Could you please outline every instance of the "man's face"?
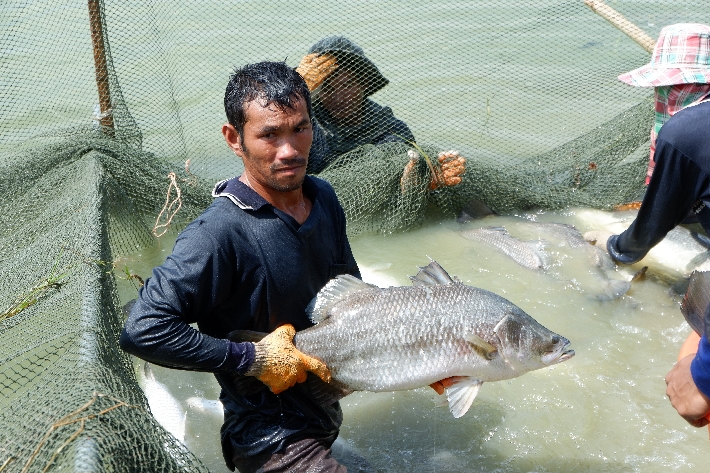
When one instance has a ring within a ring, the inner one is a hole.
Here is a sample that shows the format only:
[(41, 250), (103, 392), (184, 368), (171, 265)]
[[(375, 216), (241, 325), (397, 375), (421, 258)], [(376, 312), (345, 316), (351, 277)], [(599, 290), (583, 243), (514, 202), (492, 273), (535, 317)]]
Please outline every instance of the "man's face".
[(347, 122), (350, 117), (361, 109), (364, 98), (364, 93), (363, 88), (353, 73), (345, 68), (335, 73), (337, 74), (325, 82), (322, 89), (319, 94), (319, 98), (322, 104), (332, 117), (339, 121)]
[(274, 104), (263, 105), (258, 99), (245, 104), (246, 120), (242, 138), (235, 143), (227, 142), (242, 158), (250, 179), (255, 179), (259, 185), (278, 191), (288, 192), (300, 188), (305, 177), (308, 158), (313, 136), (312, 128), (305, 101), (301, 98), (293, 102), (293, 108), (284, 107), (283, 109)]

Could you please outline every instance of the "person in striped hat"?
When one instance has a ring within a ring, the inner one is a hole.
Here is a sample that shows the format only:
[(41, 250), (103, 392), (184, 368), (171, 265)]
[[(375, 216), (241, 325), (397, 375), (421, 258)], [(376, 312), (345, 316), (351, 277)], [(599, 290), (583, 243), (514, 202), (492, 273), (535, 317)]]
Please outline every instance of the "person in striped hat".
[(669, 118), (682, 109), (710, 98), (710, 26), (701, 24), (683, 23), (667, 26), (662, 29), (654, 49), (651, 63), (618, 76), (619, 80), (635, 87), (654, 87), (655, 122), (651, 131), (651, 139), (650, 156), (645, 185), (648, 185), (655, 166), (654, 158), (657, 136), (662, 126)]
[[(640, 260), (676, 226), (687, 220), (689, 214), (695, 216), (706, 232), (710, 233), (710, 86), (710, 26), (699, 24), (675, 24), (663, 28), (656, 44), (650, 64), (621, 75), (619, 79), (634, 86), (654, 87), (656, 119), (651, 135), (651, 155), (646, 192), (637, 216), (629, 228), (619, 235), (611, 235), (605, 244), (611, 257), (618, 263), (631, 264)], [(665, 379), (667, 386), (666, 393), (677, 412), (693, 426), (699, 427), (709, 424), (706, 416), (710, 410), (710, 342), (707, 335), (710, 324), (710, 311), (705, 312), (705, 333), (700, 340), (697, 353), (684, 357), (670, 370)]]

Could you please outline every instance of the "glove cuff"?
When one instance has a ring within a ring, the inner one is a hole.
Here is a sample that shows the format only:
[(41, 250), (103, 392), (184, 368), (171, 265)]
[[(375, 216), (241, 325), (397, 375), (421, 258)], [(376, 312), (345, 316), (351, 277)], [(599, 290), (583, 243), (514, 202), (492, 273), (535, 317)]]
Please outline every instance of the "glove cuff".
[(254, 360), (251, 365), (248, 369), (244, 374), (247, 376), (255, 376), (257, 377), (263, 374), (265, 368), (267, 364), (268, 356), (268, 351), (265, 347), (258, 343), (253, 344), (254, 348)]

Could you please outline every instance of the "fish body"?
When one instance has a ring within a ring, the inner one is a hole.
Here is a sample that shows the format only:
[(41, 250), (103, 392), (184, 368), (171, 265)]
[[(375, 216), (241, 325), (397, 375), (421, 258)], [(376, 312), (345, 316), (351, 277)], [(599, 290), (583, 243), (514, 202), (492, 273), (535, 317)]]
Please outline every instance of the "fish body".
[(710, 271), (694, 271), (691, 275), (686, 293), (681, 304), (681, 311), (689, 325), (699, 336), (703, 336), (705, 332), (705, 323), (704, 316), (707, 308), (710, 303)]
[(700, 234), (682, 226), (677, 226), (666, 235), (662, 241), (649, 251), (647, 257), (655, 260), (663, 266), (680, 272), (684, 277), (688, 277), (693, 271), (706, 271), (710, 270), (710, 239), (706, 236)]
[(296, 334), (293, 342), (299, 350), (326, 363), (333, 377), (329, 386), (340, 391), (339, 398), (354, 391), (392, 391), (418, 388), (452, 376), (464, 377), (445, 391), (450, 409), (455, 418), (467, 412), (482, 382), (514, 378), (527, 372), (565, 361), (574, 355), (568, 340), (547, 329), (511, 302), (491, 292), (466, 285), (448, 275), (436, 262), (432, 261), (413, 278), (413, 286), (381, 288), (367, 284), (349, 275), (340, 276), (330, 281), (311, 302), (308, 312), (317, 324)]
[(571, 248), (580, 249), (586, 253), (590, 263), (594, 266), (604, 270), (613, 269), (615, 265), (606, 251), (599, 247), (590, 244), (576, 227), (572, 225), (552, 222), (533, 222), (529, 224), (545, 235), (545, 238), (556, 238)]
[(497, 251), (509, 257), (523, 267), (533, 270), (543, 269), (547, 264), (547, 255), (542, 249), (543, 243), (540, 241), (522, 241), (513, 237), (502, 227), (485, 227), (466, 231), (461, 234), (468, 239), (482, 242), (489, 245)]
[[(672, 229), (657, 245), (650, 249), (648, 253), (640, 262), (656, 273), (662, 273), (675, 277), (680, 276), (687, 279), (693, 271), (710, 271), (710, 238), (703, 234), (692, 230), (684, 226), (680, 225)], [(620, 234), (628, 228), (636, 216), (637, 212), (606, 212), (585, 210), (577, 212), (579, 217), (583, 219), (582, 225), (591, 228), (583, 235), (586, 240), (595, 242), (596, 246), (606, 250), (606, 244), (609, 237), (614, 234)]]
[(145, 376), (144, 381), (143, 390), (148, 402), (151, 412), (158, 423), (180, 441), (184, 442), (185, 436), (186, 412), (177, 400), (169, 391), (165, 385), (156, 379), (153, 372), (150, 364), (146, 362), (144, 366), (144, 372)]

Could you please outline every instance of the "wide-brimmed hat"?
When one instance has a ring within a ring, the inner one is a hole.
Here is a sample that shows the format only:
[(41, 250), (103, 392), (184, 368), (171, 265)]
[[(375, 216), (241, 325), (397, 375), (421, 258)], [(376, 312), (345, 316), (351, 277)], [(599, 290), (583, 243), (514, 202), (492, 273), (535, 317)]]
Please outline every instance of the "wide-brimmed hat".
[(710, 83), (710, 26), (691, 23), (669, 25), (662, 29), (654, 49), (651, 62), (646, 65), (619, 76), (620, 80), (630, 85), (644, 87), (653, 87), (692, 83), (698, 83), (705, 84)]
[(364, 89), (364, 95), (369, 96), (386, 86), (390, 82), (380, 72), (376, 66), (365, 55), (363, 49), (348, 39), (342, 36), (329, 36), (319, 41), (312, 46), (308, 52), (321, 54), (326, 53), (332, 54), (336, 59), (339, 68), (345, 68), (355, 73)]

